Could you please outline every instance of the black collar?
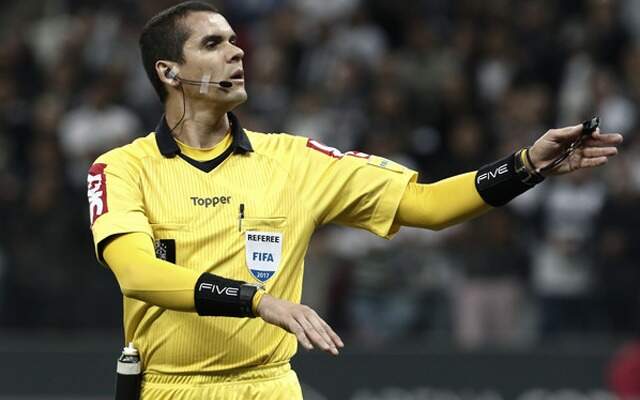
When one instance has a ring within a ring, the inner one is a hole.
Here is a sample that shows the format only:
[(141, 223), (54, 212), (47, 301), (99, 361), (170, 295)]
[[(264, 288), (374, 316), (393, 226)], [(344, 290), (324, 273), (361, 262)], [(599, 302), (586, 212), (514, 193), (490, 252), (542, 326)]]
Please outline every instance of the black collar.
[[(171, 130), (168, 126), (165, 115), (163, 115), (155, 130), (156, 143), (162, 155), (171, 158), (181, 153), (180, 148), (171, 134)], [(232, 142), (230, 149), (237, 154), (244, 154), (247, 152), (252, 152), (253, 150), (252, 146), (246, 133), (240, 124), (237, 118), (233, 113), (229, 112), (227, 115), (231, 126)]]

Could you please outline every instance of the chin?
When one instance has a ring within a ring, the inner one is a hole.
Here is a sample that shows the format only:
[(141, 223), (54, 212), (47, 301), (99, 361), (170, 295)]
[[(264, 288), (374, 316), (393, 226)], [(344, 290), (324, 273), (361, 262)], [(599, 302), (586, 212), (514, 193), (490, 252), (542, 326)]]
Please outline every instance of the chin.
[(230, 111), (242, 104), (247, 100), (247, 96), (246, 92), (242, 91), (243, 92), (229, 93), (221, 97), (207, 97), (203, 99), (204, 102), (217, 109), (224, 109)]
[(242, 90), (238, 90), (238, 91), (233, 93), (229, 93), (229, 94), (225, 100), (230, 104), (231, 108), (234, 108), (242, 104), (246, 101), (248, 97), (246, 92), (243, 88)]

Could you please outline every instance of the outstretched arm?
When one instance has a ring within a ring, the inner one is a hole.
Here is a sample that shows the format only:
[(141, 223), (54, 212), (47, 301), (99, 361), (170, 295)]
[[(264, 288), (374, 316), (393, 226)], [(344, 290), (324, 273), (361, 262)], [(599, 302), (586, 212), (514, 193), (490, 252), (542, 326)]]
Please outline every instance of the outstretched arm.
[[(507, 158), (484, 167), (477, 171), (459, 175), (431, 184), (409, 183), (405, 191), (396, 214), (396, 221), (402, 225), (438, 230), (470, 219), (490, 210), (492, 206), (498, 206), (503, 204), (532, 187), (546, 176), (565, 174), (579, 169), (595, 167), (607, 164), (608, 158), (617, 155), (617, 147), (622, 141), (622, 135), (615, 133), (601, 134), (598, 128), (591, 134), (584, 135), (582, 124), (575, 126), (550, 130), (537, 140), (531, 148), (522, 150)], [(580, 145), (563, 160), (552, 168), (548, 168), (565, 153), (576, 140), (580, 140)]]

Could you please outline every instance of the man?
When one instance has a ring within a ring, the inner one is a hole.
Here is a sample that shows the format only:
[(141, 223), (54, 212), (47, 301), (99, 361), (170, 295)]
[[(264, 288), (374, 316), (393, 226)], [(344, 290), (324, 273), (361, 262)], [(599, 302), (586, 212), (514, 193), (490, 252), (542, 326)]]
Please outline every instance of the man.
[[(165, 107), (165, 113), (154, 133), (100, 156), (89, 170), (88, 188), (93, 236), (98, 258), (112, 269), (124, 294), (125, 342), (134, 342), (141, 354), (144, 372), (141, 397), (145, 399), (254, 399), (300, 399), (302, 391), (289, 363), (298, 342), (308, 349), (318, 347), (336, 356), (343, 342), (312, 309), (300, 304), (304, 255), (314, 229), (322, 224), (335, 222), (368, 230), (382, 237), (390, 237), (403, 225), (439, 229), (473, 217), (505, 203), (543, 179), (541, 170), (563, 154), (565, 147), (580, 137), (582, 126), (549, 131), (530, 148), (475, 171), (429, 185), (416, 184), (417, 173), (388, 160), (357, 152), (343, 153), (307, 138), (287, 135), (268, 135), (244, 130), (231, 111), (247, 99), (242, 64), (244, 53), (236, 44), (236, 35), (224, 17), (209, 5), (188, 1), (161, 12), (146, 24), (139, 42), (147, 74)], [(547, 173), (558, 174), (603, 164), (616, 153), (621, 135), (594, 132), (577, 151)]]

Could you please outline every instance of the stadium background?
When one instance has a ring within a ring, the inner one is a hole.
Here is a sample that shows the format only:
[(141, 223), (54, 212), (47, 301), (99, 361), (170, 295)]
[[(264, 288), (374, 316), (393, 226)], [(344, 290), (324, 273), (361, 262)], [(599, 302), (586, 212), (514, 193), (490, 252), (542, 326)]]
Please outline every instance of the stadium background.
[[(603, 129), (624, 134), (623, 153), (603, 169), (551, 180), (490, 216), (439, 233), (405, 229), (390, 243), (363, 232), (327, 227), (316, 234), (307, 259), (304, 299), (331, 323), (344, 338), (348, 348), (338, 360), (319, 354), (300, 354), (295, 362), (309, 398), (398, 399), (574, 399), (609, 398), (605, 391), (635, 387), (639, 395), (640, 280), (639, 255), (640, 142), (637, 105), (640, 100), (640, 1), (376, 0), (228, 0), (215, 3), (232, 24), (244, 49), (249, 101), (237, 111), (244, 126), (254, 130), (298, 133), (342, 149), (379, 154), (420, 170), (424, 183), (469, 170), (531, 142), (548, 128), (572, 124), (599, 114)], [(23, 0), (3, 2), (0, 34), (0, 398), (109, 398), (121, 339), (121, 299), (113, 276), (93, 260), (86, 200), (86, 168), (99, 153), (152, 131), (162, 111), (140, 63), (136, 39), (145, 20), (176, 1)]]

